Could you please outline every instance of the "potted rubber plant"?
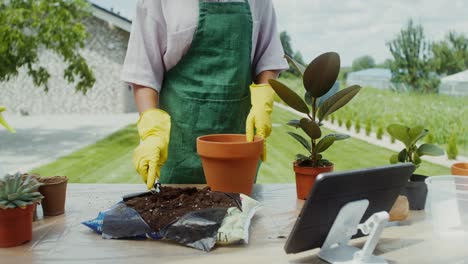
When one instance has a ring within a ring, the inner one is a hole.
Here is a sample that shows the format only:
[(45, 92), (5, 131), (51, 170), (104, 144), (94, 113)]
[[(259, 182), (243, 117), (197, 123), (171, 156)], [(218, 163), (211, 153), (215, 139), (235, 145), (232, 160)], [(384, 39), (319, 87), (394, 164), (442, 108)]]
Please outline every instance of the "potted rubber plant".
[(287, 132), (306, 149), (307, 154), (297, 154), (293, 165), (296, 176), (296, 181), (297, 197), (300, 199), (306, 199), (313, 185), (318, 174), (333, 171), (333, 163), (323, 157), (323, 153), (336, 141), (345, 139), (350, 136), (342, 134), (333, 134), (323, 135), (321, 130), (322, 122), (325, 118), (345, 105), (360, 91), (361, 87), (357, 85), (354, 85), (334, 93), (332, 89), (337, 79), (340, 69), (340, 58), (338, 54), (334, 52), (329, 52), (321, 55), (316, 58), (305, 68), (294, 60), (287, 56), (288, 61), (301, 73), (305, 94), (303, 99), (297, 94), (284, 84), (277, 80), (271, 79), (269, 83), (281, 99), (292, 108), (304, 114), (304, 118), (297, 120), (290, 120), (287, 124), (296, 128), (300, 128), (304, 131), (308, 138), (306, 138), (297, 133), (291, 132)]
[(37, 191), (40, 185), (40, 184), (37, 180), (30, 176), (23, 177), (20, 173), (13, 175), (7, 175), (2, 179), (0, 179), (0, 247), (11, 247), (20, 245), (31, 240), (32, 238), (32, 233), (33, 211), (36, 204), (44, 197)]
[[(421, 157), (425, 155), (428, 156), (439, 156), (444, 155), (444, 151), (436, 145), (428, 143), (425, 143), (418, 146), (416, 143), (427, 135), (430, 131), (422, 126), (409, 127), (399, 124), (392, 124), (387, 127), (387, 132), (395, 139), (403, 143), (405, 147), (398, 153), (394, 154), (390, 157), (390, 163), (394, 164), (400, 162), (412, 162), (417, 169), (421, 164)], [(413, 173), (407, 185), (402, 189), (401, 194), (407, 197), (409, 202), (409, 208), (412, 210), (424, 210), (427, 194), (427, 188), (425, 180), (428, 176)]]

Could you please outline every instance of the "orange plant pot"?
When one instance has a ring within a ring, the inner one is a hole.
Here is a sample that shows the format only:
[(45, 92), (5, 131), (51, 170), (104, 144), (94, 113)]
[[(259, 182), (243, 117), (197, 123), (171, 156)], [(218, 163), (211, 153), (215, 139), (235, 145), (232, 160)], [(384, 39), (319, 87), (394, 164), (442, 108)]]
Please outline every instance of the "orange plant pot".
[(197, 138), (197, 151), (201, 158), (203, 168), (207, 184), (214, 191), (241, 193), (248, 195), (252, 192), (255, 176), (257, 172), (257, 168), (263, 149), (263, 139), (256, 136), (253, 142), (246, 142), (246, 136), (238, 134), (215, 134), (203, 136)]
[(451, 174), (454, 175), (468, 176), (468, 162), (459, 162), (461, 163), (456, 163), (452, 164), (451, 169)]
[(312, 189), (315, 182), (317, 176), (321, 173), (332, 172), (334, 167), (333, 166), (323, 167), (317, 167), (319, 168), (312, 167), (298, 166), (294, 162), (294, 170), (296, 174), (296, 184), (297, 198), (299, 199), (306, 200), (309, 194)]
[(11, 247), (17, 246), (26, 243), (32, 239), (32, 232), (33, 212), (35, 205), (29, 205), (25, 207), (27, 208), (0, 209), (0, 248)]

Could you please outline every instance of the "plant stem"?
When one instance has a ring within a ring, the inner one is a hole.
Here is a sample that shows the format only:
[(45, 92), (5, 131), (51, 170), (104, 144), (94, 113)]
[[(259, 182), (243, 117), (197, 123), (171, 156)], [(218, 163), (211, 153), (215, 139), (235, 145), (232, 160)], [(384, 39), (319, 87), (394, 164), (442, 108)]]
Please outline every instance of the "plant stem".
[[(316, 139), (312, 139), (311, 141), (312, 155), (312, 164), (314, 167), (317, 163), (316, 143)], [(316, 122), (315, 120), (317, 107), (316, 108), (316, 104), (317, 98), (313, 97), (312, 106), (312, 117), (308, 116), (313, 120), (311, 121)]]

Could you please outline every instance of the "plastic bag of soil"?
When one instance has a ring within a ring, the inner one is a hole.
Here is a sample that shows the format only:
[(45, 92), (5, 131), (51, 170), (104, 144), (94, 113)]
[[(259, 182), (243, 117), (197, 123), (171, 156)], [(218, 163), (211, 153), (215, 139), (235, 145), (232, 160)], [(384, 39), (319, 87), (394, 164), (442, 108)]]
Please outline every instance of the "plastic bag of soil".
[(213, 192), (208, 189), (199, 190), (195, 188), (180, 188), (162, 187), (161, 192), (149, 195), (142, 195), (126, 201), (121, 201), (106, 211), (100, 212), (97, 218), (83, 223), (99, 234), (104, 238), (125, 239), (164, 239), (172, 241), (201, 250), (210, 251), (217, 244), (223, 245), (237, 243), (248, 243), (250, 220), (259, 208), (259, 203), (251, 198), (244, 195)]

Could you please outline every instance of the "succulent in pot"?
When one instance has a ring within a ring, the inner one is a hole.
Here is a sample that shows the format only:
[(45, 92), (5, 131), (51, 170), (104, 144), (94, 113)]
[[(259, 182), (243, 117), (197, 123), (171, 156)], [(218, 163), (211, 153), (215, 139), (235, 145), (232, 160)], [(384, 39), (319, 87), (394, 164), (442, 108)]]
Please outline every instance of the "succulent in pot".
[[(421, 157), (425, 155), (428, 156), (439, 156), (444, 155), (444, 151), (436, 145), (428, 143), (425, 143), (418, 146), (417, 142), (429, 134), (429, 130), (421, 126), (409, 127), (399, 124), (392, 124), (387, 127), (387, 132), (394, 138), (404, 144), (404, 148), (399, 153), (393, 154), (390, 158), (390, 163), (394, 164), (400, 162), (410, 162), (414, 164), (417, 169), (422, 163)], [(409, 207), (412, 210), (420, 210), (424, 209), (427, 195), (427, 187), (425, 183), (426, 175), (413, 174), (410, 179), (407, 185), (402, 189), (401, 194), (408, 197)]]
[(18, 173), (14, 175), (7, 175), (2, 179), (0, 179), (0, 247), (10, 247), (19, 245), (31, 240), (32, 236), (32, 231), (33, 211), (37, 202), (38, 202), (44, 197), (37, 191), (40, 185), (40, 183), (32, 177), (28, 176), (25, 177)]
[(338, 54), (334, 52), (329, 52), (321, 55), (316, 58), (306, 67), (304, 67), (286, 55), (287, 60), (301, 73), (303, 83), (305, 90), (304, 100), (286, 85), (277, 80), (271, 79), (269, 83), (281, 99), (292, 108), (304, 114), (304, 118), (297, 120), (290, 120), (287, 124), (296, 128), (300, 128), (304, 131), (308, 138), (306, 138), (297, 133), (291, 132), (287, 132), (307, 150), (307, 154), (297, 154), (294, 164), (294, 169), (296, 173), (296, 180), (297, 194), (299, 199), (306, 199), (315, 181), (316, 176), (323, 172), (329, 172), (333, 170), (333, 163), (323, 157), (323, 153), (336, 141), (345, 139), (350, 136), (342, 134), (333, 134), (323, 135), (321, 130), (322, 122), (325, 118), (347, 104), (361, 89), (359, 85), (354, 85), (339, 91), (337, 87), (332, 89), (337, 79), (340, 69), (340, 58)]

